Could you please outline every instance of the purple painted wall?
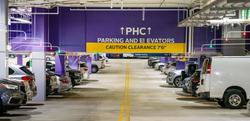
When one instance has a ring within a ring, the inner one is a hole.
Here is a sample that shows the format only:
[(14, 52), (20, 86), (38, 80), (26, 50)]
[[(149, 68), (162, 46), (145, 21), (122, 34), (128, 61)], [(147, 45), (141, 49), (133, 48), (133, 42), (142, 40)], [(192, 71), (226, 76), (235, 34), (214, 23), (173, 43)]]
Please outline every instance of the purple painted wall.
[[(205, 44), (209, 44), (211, 40), (217, 38), (221, 38), (221, 29), (219, 29), (208, 27), (202, 27), (204, 28), (198, 27), (200, 28), (195, 28), (194, 33), (194, 46), (195, 50), (201, 51), (200, 50), (202, 45)], [(222, 42), (219, 41), (215, 41), (220, 43)], [(217, 50), (220, 50), (220, 48), (217, 48)], [(215, 50), (216, 52), (216, 49)]]
[[(60, 46), (64, 50), (74, 52), (84, 52), (85, 50), (86, 42), (95, 42), (98, 37), (103, 38), (117, 37), (120, 38), (128, 38), (139, 37), (145, 38), (149, 37), (154, 38), (174, 38), (176, 42), (184, 42), (185, 38), (185, 29), (177, 27), (178, 20), (183, 18), (183, 14), (181, 11), (178, 15), (178, 11), (147, 11), (145, 15), (145, 21), (142, 21), (142, 12), (140, 11), (89, 11), (70, 11), (70, 8), (60, 8), (60, 15), (36, 15), (37, 21), (33, 16), (33, 25), (38, 27), (35, 32), (37, 37), (43, 37), (45, 42), (50, 41), (54, 46)], [(195, 48), (200, 48), (201, 44), (208, 43), (212, 39), (214, 34), (211, 29), (207, 28), (195, 28)], [(127, 35), (127, 36), (121, 34), (120, 27), (151, 27), (152, 31), (150, 35), (140, 36)], [(48, 10), (40, 9), (33, 9), (33, 11), (42, 12), (48, 12)], [(16, 26), (12, 25), (11, 28), (19, 28)], [(53, 12), (57, 9), (55, 8), (49, 11)], [(29, 26), (23, 28), (30, 28)], [(42, 29), (40, 32), (38, 28)]]

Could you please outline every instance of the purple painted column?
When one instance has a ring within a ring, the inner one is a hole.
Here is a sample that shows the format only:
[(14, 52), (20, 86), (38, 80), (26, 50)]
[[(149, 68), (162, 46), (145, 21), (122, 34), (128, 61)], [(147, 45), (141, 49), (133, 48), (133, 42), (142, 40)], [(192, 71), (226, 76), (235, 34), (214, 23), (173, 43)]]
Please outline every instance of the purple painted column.
[(176, 64), (176, 69), (178, 70), (186, 68), (185, 67), (185, 65), (186, 63), (182, 61), (177, 61)]
[(176, 59), (174, 58), (170, 58), (169, 61), (172, 62), (176, 62)]
[[(37, 90), (37, 94), (33, 99), (33, 101), (42, 102), (46, 100), (46, 78), (45, 73), (46, 75), (45, 62), (46, 64), (45, 55), (45, 51), (43, 47), (40, 47), (32, 46), (31, 58), (32, 62), (32, 70), (35, 75)], [(47, 34), (48, 32), (48, 15), (33, 15), (32, 18), (32, 25), (33, 31), (32, 29), (33, 37), (38, 38), (40, 39), (38, 40), (34, 40), (31, 42), (46, 42), (48, 41), (47, 37), (48, 38)], [(33, 7), (32, 12), (46, 12), (47, 10), (48, 9), (38, 8), (34, 8)]]
[(92, 71), (92, 58), (88, 55), (86, 59), (86, 63), (88, 68), (89, 75), (90, 74), (92, 73), (91, 69)]
[(59, 75), (64, 76), (65, 74), (65, 55), (64, 55), (58, 54), (60, 55), (56, 55), (55, 58), (55, 65), (56, 63), (55, 68), (55, 73)]
[(19, 65), (23, 65), (23, 56), (21, 55), (16, 55), (17, 59), (17, 64)]
[(69, 66), (73, 69), (78, 69), (79, 62), (78, 57), (79, 56), (69, 56), (68, 62), (69, 60)]
[(161, 63), (165, 63), (168, 62), (168, 57), (160, 57), (160, 61)]

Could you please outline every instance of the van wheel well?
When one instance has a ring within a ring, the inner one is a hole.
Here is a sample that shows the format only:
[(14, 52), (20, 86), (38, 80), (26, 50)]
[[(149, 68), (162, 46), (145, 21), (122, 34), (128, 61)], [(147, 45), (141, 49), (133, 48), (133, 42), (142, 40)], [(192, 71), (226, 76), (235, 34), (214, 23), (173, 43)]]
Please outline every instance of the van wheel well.
[(223, 99), (224, 97), (224, 96), (227, 92), (228, 90), (235, 89), (241, 91), (244, 96), (247, 102), (247, 96), (246, 91), (241, 87), (237, 86), (233, 86), (228, 88), (227, 88), (225, 92), (224, 91)]

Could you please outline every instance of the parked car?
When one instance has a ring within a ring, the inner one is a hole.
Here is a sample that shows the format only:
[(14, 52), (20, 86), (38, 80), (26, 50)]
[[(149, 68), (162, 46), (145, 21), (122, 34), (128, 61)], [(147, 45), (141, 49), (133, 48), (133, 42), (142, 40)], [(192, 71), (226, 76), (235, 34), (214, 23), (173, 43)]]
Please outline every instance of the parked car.
[(24, 66), (16, 65), (9, 65), (9, 79), (13, 79), (22, 83), (23, 85), (24, 86), (20, 89), (25, 93), (25, 98), (27, 99), (23, 101), (23, 105), (24, 103), (25, 105), (28, 100), (32, 100), (32, 96), (33, 97), (37, 95), (37, 88), (35, 84), (35, 75), (28, 69)]
[(192, 93), (192, 96), (197, 96), (196, 92), (198, 88), (200, 80), (201, 72), (201, 70), (197, 70), (191, 77), (189, 84), (190, 82), (188, 89), (187, 87), (188, 91), (188, 92)]
[(8, 108), (18, 107), (22, 105), (23, 101), (24, 99), (25, 101), (25, 96), (24, 92), (22, 92), (20, 88), (21, 88), (22, 85), (21, 82), (15, 80), (1, 79), (0, 80), (0, 98), (1, 96), (0, 101), (0, 112), (1, 114), (7, 111)]
[(67, 91), (71, 90), (73, 88), (71, 79), (69, 78), (71, 77), (65, 76), (56, 75), (57, 82), (59, 86), (58, 87), (57, 89), (56, 87), (56, 93), (59, 94), (64, 92)]
[(85, 62), (81, 62), (80, 61), (79, 66), (82, 76), (82, 80), (88, 80), (90, 75), (88, 71), (88, 68)]
[(182, 83), (183, 83), (182, 86), (183, 92), (187, 93), (191, 93), (191, 77), (188, 77), (184, 79)]
[(250, 99), (247, 104), (247, 110), (250, 115)]
[(82, 81), (82, 75), (81, 71), (75, 69), (71, 69), (68, 65), (66, 68), (66, 76), (70, 77), (71, 81), (73, 87), (77, 85), (80, 85)]
[(104, 60), (95, 60), (97, 61), (92, 61), (92, 65), (91, 72), (93, 73), (97, 73), (100, 69), (104, 69), (105, 67), (105, 65)]
[(167, 64), (165, 63), (160, 63), (162, 62), (156, 64), (154, 69), (157, 70), (159, 70)]
[(245, 105), (248, 99), (249, 101), (250, 97), (250, 82), (249, 75), (250, 61), (250, 57), (244, 56), (217, 56), (219, 57), (214, 57), (205, 59), (202, 67), (201, 78), (197, 92), (198, 95), (206, 98), (215, 99), (217, 100), (219, 105), (223, 107), (234, 109), (238, 109)]
[(49, 71), (55, 72), (55, 62), (53, 61), (46, 61), (46, 70)]
[(169, 85), (174, 85), (176, 87), (181, 88), (182, 84), (181, 76), (181, 72), (184, 70), (173, 70), (175, 71), (170, 71), (168, 74), (166, 81)]
[(184, 92), (188, 92), (188, 85), (189, 87), (191, 83), (190, 79), (191, 80), (193, 75), (196, 71), (198, 67), (198, 64), (193, 64), (189, 63), (191, 64), (186, 64), (185, 70), (181, 72), (181, 75), (182, 79), (181, 77), (182, 87)]
[(155, 68), (156, 64), (161, 62), (159, 61), (161, 60), (154, 60), (150, 63), (152, 63), (151, 66), (152, 64), (151, 68)]
[(169, 72), (176, 70), (176, 63), (174, 62), (167, 64), (164, 69), (164, 74), (167, 75), (168, 75)]
[(153, 61), (158, 60), (160, 59), (157, 57), (150, 57), (148, 60), (148, 66), (151, 67), (153, 66)]
[(123, 58), (134, 58), (134, 54), (130, 53), (125, 53), (124, 55), (123, 53)]
[(57, 79), (55, 73), (51, 71), (47, 71), (46, 74), (46, 94), (47, 96), (51, 94), (54, 94), (58, 88), (59, 86), (59, 82), (58, 84)]

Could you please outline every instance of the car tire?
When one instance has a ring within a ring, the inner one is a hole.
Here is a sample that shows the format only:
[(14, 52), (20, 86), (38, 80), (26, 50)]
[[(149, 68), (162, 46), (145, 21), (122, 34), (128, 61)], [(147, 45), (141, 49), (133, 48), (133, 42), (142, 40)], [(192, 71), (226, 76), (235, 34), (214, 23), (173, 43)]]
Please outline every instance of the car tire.
[(231, 89), (227, 91), (226, 92), (224, 95), (224, 101), (223, 101), (225, 105), (226, 108), (234, 109), (238, 109), (242, 108), (242, 107), (246, 102), (245, 96), (244, 96), (240, 90), (235, 89)]
[(99, 68), (95, 65), (93, 66), (92, 67), (91, 72), (93, 73), (97, 73), (99, 70)]
[(27, 95), (25, 93), (24, 98), (22, 101), (22, 104), (25, 105), (27, 104), (27, 99), (28, 101)]
[(161, 72), (161, 68), (165, 67), (162, 65), (160, 65), (157, 70), (160, 70)]
[(226, 107), (224, 101), (219, 101), (217, 102), (219, 106), (220, 105), (223, 109), (224, 108)]
[(7, 112), (6, 108), (4, 107), (1, 99), (0, 100), (0, 115), (6, 112)]
[(181, 77), (179, 76), (175, 78), (173, 82), (174, 86), (178, 88), (181, 88), (182, 84), (181, 81)]

